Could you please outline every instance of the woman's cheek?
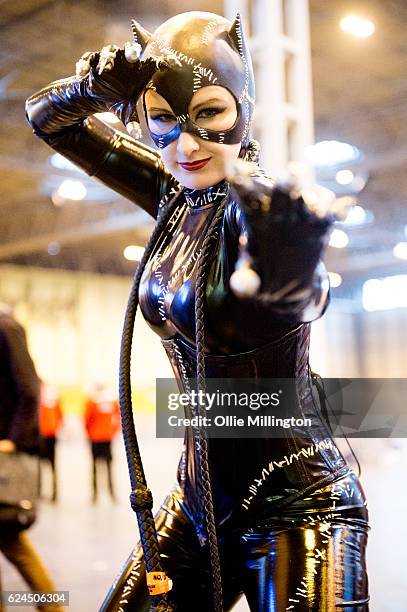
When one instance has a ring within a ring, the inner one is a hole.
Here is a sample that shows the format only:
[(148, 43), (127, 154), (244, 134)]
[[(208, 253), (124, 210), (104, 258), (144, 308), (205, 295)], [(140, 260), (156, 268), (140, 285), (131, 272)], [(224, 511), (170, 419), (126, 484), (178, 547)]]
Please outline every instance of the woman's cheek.
[(168, 147), (165, 147), (159, 151), (161, 154), (162, 159), (164, 163), (167, 167), (171, 165), (171, 160), (169, 155), (168, 154)]

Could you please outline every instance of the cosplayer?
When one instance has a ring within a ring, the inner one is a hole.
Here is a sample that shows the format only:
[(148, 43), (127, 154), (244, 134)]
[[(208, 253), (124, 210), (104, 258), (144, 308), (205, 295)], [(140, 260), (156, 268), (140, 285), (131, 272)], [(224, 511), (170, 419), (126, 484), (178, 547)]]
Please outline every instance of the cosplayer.
[[(202, 389), (209, 378), (295, 378), (300, 388), (292, 413), (312, 417), (312, 428), (290, 428), (285, 438), (215, 439), (188, 427), (178, 471), (178, 483), (156, 515), (160, 565), (166, 592), (161, 601), (151, 598), (145, 582), (149, 559), (139, 546), (134, 550), (101, 606), (106, 611), (176, 610), (180, 612), (230, 610), (244, 592), (252, 612), (279, 612), (367, 612), (369, 599), (365, 562), (368, 521), (365, 497), (359, 481), (336, 446), (311, 388), (316, 384), (308, 363), (310, 322), (323, 314), (328, 302), (327, 274), (320, 261), (334, 217), (331, 208), (323, 214), (291, 185), (271, 182), (258, 167), (258, 145), (249, 138), (254, 105), (254, 83), (252, 66), (239, 15), (233, 23), (211, 13), (189, 12), (168, 20), (152, 35), (133, 21), (134, 43), (85, 54), (77, 64), (77, 76), (54, 82), (27, 101), (27, 117), (36, 135), (62, 154), (159, 220), (136, 274), (133, 294), (147, 322), (161, 338), (181, 390), (188, 391), (194, 377)], [(98, 112), (114, 111), (134, 136), (138, 127), (137, 101), (158, 152), (91, 116)], [(150, 503), (139, 488), (134, 492), (133, 506), (139, 513)], [(150, 536), (141, 528), (143, 546)]]

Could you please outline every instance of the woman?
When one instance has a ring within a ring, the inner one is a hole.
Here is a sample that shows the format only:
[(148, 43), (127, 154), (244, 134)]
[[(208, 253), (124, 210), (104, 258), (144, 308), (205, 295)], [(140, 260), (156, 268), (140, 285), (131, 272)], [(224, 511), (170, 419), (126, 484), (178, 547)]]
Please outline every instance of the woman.
[[(210, 13), (192, 12), (176, 16), (163, 24), (153, 35), (134, 22), (135, 45), (105, 47), (101, 53), (86, 53), (77, 65), (78, 75), (52, 84), (27, 101), (27, 117), (35, 132), (55, 149), (160, 220), (139, 270), (139, 301), (144, 318), (161, 337), (181, 389), (189, 390), (189, 378), (197, 378), (296, 378), (300, 392), (292, 411), (312, 417), (313, 428), (294, 428), (282, 439), (208, 439), (215, 521), (222, 568), (223, 608), (228, 611), (244, 592), (252, 611), (368, 611), (365, 548), (368, 528), (366, 502), (359, 481), (337, 449), (314, 401), (308, 358), (310, 322), (323, 314), (328, 302), (326, 274), (319, 260), (334, 216), (314, 213), (294, 189), (275, 185), (260, 172), (237, 171), (226, 181), (227, 170), (239, 157), (256, 163), (258, 150), (249, 134), (255, 98), (252, 67), (239, 16), (233, 23)], [(178, 486), (165, 501), (156, 519), (162, 564), (174, 583), (168, 597), (178, 610), (211, 610), (211, 577), (207, 562), (207, 498), (202, 495), (202, 443), (188, 427), (178, 473)], [(136, 547), (101, 607), (105, 610), (147, 610), (149, 606), (141, 549)], [(115, 111), (131, 132), (138, 124), (136, 104), (140, 97), (150, 134), (162, 155), (90, 117), (93, 112)]]

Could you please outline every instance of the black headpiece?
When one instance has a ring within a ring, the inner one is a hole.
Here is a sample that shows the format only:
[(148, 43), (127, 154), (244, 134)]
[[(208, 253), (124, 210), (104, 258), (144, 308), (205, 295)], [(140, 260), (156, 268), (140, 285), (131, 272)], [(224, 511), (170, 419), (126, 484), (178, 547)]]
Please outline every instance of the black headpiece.
[[(160, 59), (171, 55), (179, 61), (171, 70), (156, 73), (148, 86), (162, 96), (170, 105), (177, 118), (177, 125), (164, 135), (150, 134), (157, 146), (163, 148), (178, 137), (181, 131), (190, 132), (204, 139), (219, 143), (232, 144), (241, 142), (243, 146), (247, 146), (254, 107), (255, 86), (252, 64), (242, 27), (239, 13), (233, 24), (221, 16), (204, 12), (188, 12), (176, 16), (165, 22), (152, 35), (133, 19), (132, 25), (135, 41), (143, 48), (142, 58)], [(229, 90), (236, 100), (238, 115), (235, 124), (229, 129), (222, 131), (207, 130), (193, 123), (188, 112), (189, 105), (195, 92), (204, 87), (211, 85), (222, 86)]]

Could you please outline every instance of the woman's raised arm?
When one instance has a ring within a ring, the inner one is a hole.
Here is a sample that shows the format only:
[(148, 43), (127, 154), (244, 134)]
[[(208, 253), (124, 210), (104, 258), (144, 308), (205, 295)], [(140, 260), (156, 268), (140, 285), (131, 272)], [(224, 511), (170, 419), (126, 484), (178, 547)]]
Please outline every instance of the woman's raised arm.
[(110, 46), (103, 49), (101, 53), (86, 53), (77, 64), (77, 75), (53, 82), (26, 100), (26, 112), (27, 118), (36, 135), (87, 173), (97, 178), (109, 187), (140, 206), (155, 218), (160, 199), (168, 191), (172, 178), (163, 165), (160, 155), (151, 148), (138, 142), (131, 137), (109, 126), (91, 115), (101, 112), (114, 112), (125, 124), (138, 120), (136, 106), (139, 96), (154, 73), (159, 69), (166, 69), (167, 64), (164, 60), (159, 64), (152, 60), (141, 61), (136, 57), (130, 61), (125, 58), (130, 56), (118, 47)]

